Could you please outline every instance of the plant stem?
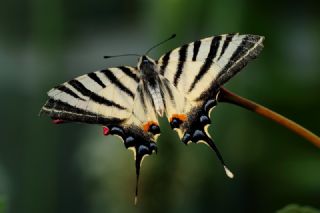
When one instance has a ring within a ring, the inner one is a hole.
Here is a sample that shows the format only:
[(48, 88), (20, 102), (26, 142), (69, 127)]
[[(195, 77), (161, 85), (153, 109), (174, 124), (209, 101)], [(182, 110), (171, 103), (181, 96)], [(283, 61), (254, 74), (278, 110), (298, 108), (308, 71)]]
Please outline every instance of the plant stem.
[(222, 87), (221, 86), (220, 91), (220, 92), (217, 97), (218, 102), (224, 102), (234, 104), (247, 109), (256, 113), (277, 123), (287, 128), (293, 132), (309, 141), (319, 148), (320, 148), (320, 138), (316, 135), (293, 121), (267, 108), (263, 106), (244, 98), (237, 95), (229, 91)]

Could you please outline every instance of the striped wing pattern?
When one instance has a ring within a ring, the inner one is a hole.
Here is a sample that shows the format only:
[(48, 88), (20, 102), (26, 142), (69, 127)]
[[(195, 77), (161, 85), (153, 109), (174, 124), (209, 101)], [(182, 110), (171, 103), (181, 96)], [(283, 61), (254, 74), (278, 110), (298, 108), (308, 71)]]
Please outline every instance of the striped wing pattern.
[[(209, 116), (210, 112), (217, 104), (216, 99), (220, 87), (236, 74), (251, 60), (257, 57), (263, 47), (262, 43), (265, 37), (254, 35), (225, 34), (225, 35), (210, 37), (187, 44), (166, 53), (157, 61), (159, 73), (171, 84), (171, 92), (178, 96), (180, 100), (173, 100), (171, 104), (177, 107), (167, 108), (166, 112), (171, 126), (178, 134), (183, 143), (187, 144), (191, 142), (197, 143), (202, 142), (208, 145), (217, 153), (218, 157), (224, 166), (228, 176), (233, 177), (232, 173), (228, 170), (218, 150), (207, 131), (207, 129), (211, 121)], [(168, 95), (166, 100), (171, 100)]]
[[(258, 55), (263, 48), (262, 44), (264, 37), (253, 35), (225, 34), (206, 38), (182, 46), (166, 53), (156, 62), (141, 55), (140, 61), (146, 60), (146, 66), (141, 66), (142, 62), (139, 62), (137, 67), (144, 67), (143, 69), (134, 67), (124, 66), (106, 69), (86, 74), (59, 85), (48, 92), (49, 99), (41, 109), (40, 114), (45, 114), (52, 118), (55, 123), (74, 122), (90, 123), (103, 125), (105, 134), (111, 134), (120, 136), (124, 143), (125, 147), (134, 151), (137, 179), (136, 196), (141, 163), (145, 156), (157, 152), (156, 141), (160, 133), (160, 129), (157, 120), (156, 106), (161, 108), (163, 106), (172, 128), (177, 131), (180, 138), (185, 144), (203, 142), (208, 145), (215, 151), (223, 165), (228, 176), (233, 177), (232, 173), (228, 170), (218, 150), (207, 131), (208, 126), (211, 122), (209, 115), (211, 110), (217, 105), (216, 97), (220, 87), (241, 70), (247, 63)], [(148, 76), (151, 72), (156, 72), (156, 78)], [(155, 89), (150, 92), (150, 88), (159, 88)]]
[(40, 112), (48, 115), (54, 119), (61, 119), (67, 121), (73, 121), (102, 124), (119, 123), (123, 122), (131, 116), (131, 114), (133, 103), (139, 81), (138, 73), (136, 69), (129, 67), (121, 67), (117, 68), (112, 68), (86, 74), (64, 83), (52, 89), (48, 93), (49, 99)]
[(73, 122), (80, 122), (96, 124), (102, 124), (108, 133), (120, 136), (124, 143), (125, 147), (134, 151), (137, 169), (137, 175), (139, 172), (140, 164), (144, 155), (152, 154), (157, 148), (155, 144), (155, 137), (161, 132), (155, 127), (152, 133), (143, 131), (142, 126), (145, 122), (157, 119), (149, 99), (145, 98), (142, 88), (139, 73), (136, 68), (125, 66), (116, 68), (112, 68), (86, 74), (64, 83), (52, 89), (48, 93), (49, 99), (42, 108), (40, 114), (46, 114), (51, 117), (54, 121)]
[(242, 69), (250, 60), (255, 58), (259, 54), (263, 47), (262, 42), (264, 37), (252, 35), (226, 34), (224, 35), (210, 37), (187, 44), (166, 53), (158, 61), (158, 67), (160, 74), (166, 78), (183, 94), (191, 101), (197, 101), (206, 99), (208, 95), (207, 91), (214, 92), (212, 89), (217, 89)]

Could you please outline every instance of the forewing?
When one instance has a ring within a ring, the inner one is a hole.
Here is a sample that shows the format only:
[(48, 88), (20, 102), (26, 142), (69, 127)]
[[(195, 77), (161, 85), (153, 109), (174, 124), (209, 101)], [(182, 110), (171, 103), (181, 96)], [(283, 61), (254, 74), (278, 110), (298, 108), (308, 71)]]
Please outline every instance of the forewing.
[(158, 60), (158, 67), (160, 74), (169, 80), (178, 90), (192, 101), (198, 101), (215, 96), (220, 86), (227, 82), (232, 77), (242, 69), (248, 62), (259, 54), (263, 47), (262, 42), (264, 37), (253, 35), (226, 34), (217, 36), (210, 37), (187, 44), (168, 52)]
[(57, 119), (65, 121), (79, 122), (101, 124), (119, 124), (123, 122), (131, 116), (132, 107), (138, 84), (140, 80), (136, 69), (132, 67), (126, 67), (122, 67), (106, 69), (83, 75), (55, 87), (48, 92), (49, 99), (42, 108), (40, 113), (48, 115), (55, 120)]

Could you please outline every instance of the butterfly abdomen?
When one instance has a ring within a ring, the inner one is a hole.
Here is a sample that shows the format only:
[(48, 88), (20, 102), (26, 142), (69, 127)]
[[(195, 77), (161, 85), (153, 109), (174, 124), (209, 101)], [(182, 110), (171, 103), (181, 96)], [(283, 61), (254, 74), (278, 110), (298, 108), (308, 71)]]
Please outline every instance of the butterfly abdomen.
[(159, 116), (163, 116), (163, 111), (164, 113), (165, 108), (163, 100), (160, 89), (159, 84), (157, 84), (156, 87), (152, 88), (153, 87), (148, 86), (149, 91), (151, 95), (155, 109), (157, 113)]

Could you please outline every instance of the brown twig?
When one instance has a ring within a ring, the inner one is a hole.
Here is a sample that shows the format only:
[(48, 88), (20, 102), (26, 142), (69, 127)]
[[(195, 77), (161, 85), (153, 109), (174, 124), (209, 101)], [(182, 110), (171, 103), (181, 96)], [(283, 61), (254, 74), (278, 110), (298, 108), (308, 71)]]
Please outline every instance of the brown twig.
[(287, 118), (267, 108), (249, 100), (239, 96), (221, 87), (220, 92), (217, 97), (218, 102), (224, 102), (234, 104), (242, 107), (254, 112), (275, 122), (287, 128), (293, 132), (309, 141), (319, 148), (320, 148), (320, 138), (316, 135), (298, 124)]

